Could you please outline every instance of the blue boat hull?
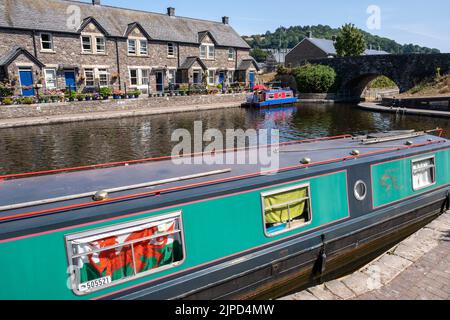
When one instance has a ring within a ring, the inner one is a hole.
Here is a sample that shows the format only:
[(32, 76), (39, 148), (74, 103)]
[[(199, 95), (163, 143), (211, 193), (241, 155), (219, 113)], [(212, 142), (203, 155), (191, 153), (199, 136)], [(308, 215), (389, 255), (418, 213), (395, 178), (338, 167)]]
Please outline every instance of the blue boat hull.
[(282, 105), (287, 104), (292, 104), (297, 103), (300, 101), (296, 98), (287, 98), (285, 99), (272, 100), (261, 102), (253, 103), (252, 105), (256, 107), (265, 107)]

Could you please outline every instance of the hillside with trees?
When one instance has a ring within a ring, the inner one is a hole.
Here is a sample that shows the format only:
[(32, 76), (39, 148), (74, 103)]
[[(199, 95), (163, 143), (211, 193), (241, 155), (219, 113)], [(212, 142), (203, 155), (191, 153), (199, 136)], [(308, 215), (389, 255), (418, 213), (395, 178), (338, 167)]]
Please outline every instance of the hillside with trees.
[[(245, 36), (243, 37), (253, 49), (260, 48), (258, 49), (283, 48), (292, 48), (306, 37), (307, 37), (310, 31), (311, 31), (314, 38), (322, 38), (331, 40), (339, 35), (339, 28), (332, 28), (327, 25), (318, 25), (314, 26), (295, 26), (287, 28), (281, 27), (274, 32), (267, 31), (266, 34), (260, 35)], [(412, 44), (402, 45), (393, 40), (377, 36), (361, 30), (364, 36), (364, 39), (368, 47), (375, 49), (382, 48), (380, 49), (393, 54), (424, 53), (440, 53), (439, 49), (433, 49)]]

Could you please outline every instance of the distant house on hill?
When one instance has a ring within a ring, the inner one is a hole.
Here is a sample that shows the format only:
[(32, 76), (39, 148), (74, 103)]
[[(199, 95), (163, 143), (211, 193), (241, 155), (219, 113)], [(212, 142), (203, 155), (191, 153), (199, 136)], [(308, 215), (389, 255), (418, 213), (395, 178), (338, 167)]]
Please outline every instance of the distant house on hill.
[[(302, 63), (306, 60), (318, 59), (327, 58), (332, 58), (337, 57), (337, 53), (334, 44), (334, 40), (321, 39), (310, 37), (303, 40), (288, 53), (286, 54), (285, 61), (286, 65), (296, 66)], [(367, 55), (384, 55), (389, 54), (388, 52), (379, 50), (367, 49), (364, 54)]]

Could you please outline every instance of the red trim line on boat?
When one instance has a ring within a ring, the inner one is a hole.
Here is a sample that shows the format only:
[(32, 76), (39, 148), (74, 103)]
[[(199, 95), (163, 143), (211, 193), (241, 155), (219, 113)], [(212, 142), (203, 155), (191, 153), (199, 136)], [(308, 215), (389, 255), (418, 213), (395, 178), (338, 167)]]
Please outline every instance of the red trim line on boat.
[(150, 196), (158, 196), (165, 193), (184, 190), (199, 187), (238, 180), (255, 177), (268, 174), (288, 171), (298, 169), (333, 163), (335, 162), (351, 160), (359, 158), (391, 152), (415, 148), (447, 142), (446, 140), (438, 140), (421, 144), (406, 146), (402, 146), (365, 153), (357, 156), (351, 156), (327, 160), (305, 164), (282, 168), (278, 170), (271, 170), (220, 179), (207, 181), (198, 183), (180, 186), (170, 188), (147, 192), (130, 195), (107, 199), (108, 200), (94, 202), (94, 201), (84, 203), (39, 211), (38, 211), (2, 217), (0, 217), (0, 222), (19, 219), (28, 218), (36, 216), (82, 208), (100, 205)]
[[(163, 157), (140, 159), (138, 160), (134, 160), (119, 162), (114, 162), (110, 163), (93, 165), (83, 166), (68, 168), (59, 169), (25, 173), (4, 175), (0, 176), (0, 182), (2, 181), (28, 177), (70, 172), (113, 167), (124, 166), (135, 164), (150, 162), (154, 162), (158, 161), (169, 160), (176, 158), (180, 158), (180, 156), (163, 156)], [(300, 140), (281, 143), (279, 145), (281, 146), (314, 142), (334, 140), (350, 138), (353, 137), (350, 135), (342, 135), (338, 136)], [(252, 149), (257, 148), (257, 146), (250, 146), (252, 147), (230, 149), (226, 149), (215, 151), (215, 153), (223, 153), (235, 151), (249, 150)], [(193, 153), (184, 155), (183, 157), (193, 157), (202, 155), (206, 154), (203, 152), (201, 153)], [(274, 145), (264, 145), (263, 147), (270, 147)]]

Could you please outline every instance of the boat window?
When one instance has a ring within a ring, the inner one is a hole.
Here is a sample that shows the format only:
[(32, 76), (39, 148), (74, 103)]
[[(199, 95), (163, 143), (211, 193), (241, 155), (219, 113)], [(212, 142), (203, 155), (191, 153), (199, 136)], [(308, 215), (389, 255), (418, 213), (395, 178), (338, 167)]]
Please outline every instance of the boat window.
[(76, 294), (81, 295), (87, 294), (115, 285), (181, 265), (185, 256), (181, 217), (181, 212), (171, 214), (110, 227), (68, 236), (66, 237), (67, 249), (72, 272), (72, 288)]
[(431, 155), (431, 157), (413, 160), (412, 163), (412, 172), (413, 188), (415, 191), (423, 189), (433, 185), (436, 183), (436, 174), (435, 157)]
[(354, 188), (354, 194), (356, 199), (360, 201), (364, 201), (367, 196), (367, 185), (362, 181), (357, 181)]
[(262, 194), (263, 216), (264, 216), (265, 230), (267, 236), (273, 236), (299, 228), (303, 227), (311, 223), (312, 219), (310, 192), (310, 188), (309, 183), (305, 185), (298, 186), (283, 189), (272, 192)]

